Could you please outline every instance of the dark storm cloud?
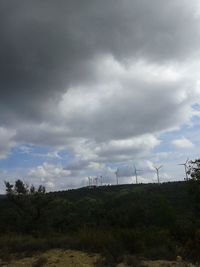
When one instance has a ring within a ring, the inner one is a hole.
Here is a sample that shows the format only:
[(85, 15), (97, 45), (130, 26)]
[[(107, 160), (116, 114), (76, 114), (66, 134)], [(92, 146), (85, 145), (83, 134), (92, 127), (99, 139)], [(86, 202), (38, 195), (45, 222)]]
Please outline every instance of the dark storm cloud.
[(78, 69), (81, 65), (81, 61), (85, 60), (89, 55), (87, 49), (77, 39), (73, 31), (68, 12), (67, 5), (63, 7), (63, 2), (61, 6), (50, 1), (46, 1), (46, 5), (40, 1), (18, 1), (17, 5), (15, 1), (3, 2), (1, 1), (0, 5), (1, 15), (0, 33), (1, 37), (0, 58), (1, 59), (0, 70), (1, 110), (5, 114), (10, 115), (9, 119), (13, 117), (12, 111), (18, 113), (21, 117), (26, 116), (29, 118), (39, 119), (45, 111), (46, 105), (51, 98), (55, 100), (59, 98), (61, 92), (66, 89), (70, 81), (81, 74)]
[(82, 1), (74, 0), (67, 1), (61, 0), (55, 1), (51, 0), (41, 1), (31, 0), (27, 1), (1, 0), (0, 5), (0, 35), (1, 39), (0, 50), (0, 123), (8, 124), (12, 121), (28, 119), (42, 122), (49, 115), (50, 103), (52, 108), (70, 86), (76, 84), (87, 83), (95, 77), (94, 67), (96, 58), (102, 55), (110, 54), (120, 61), (126, 63), (132, 59), (141, 58), (148, 60), (159, 62), (178, 60), (185, 58), (195, 52), (199, 44), (199, 20), (194, 16), (196, 1), (189, 2), (180, 0), (164, 2), (156, 0), (152, 1), (142, 0), (115, 0), (103, 1), (91, 0)]

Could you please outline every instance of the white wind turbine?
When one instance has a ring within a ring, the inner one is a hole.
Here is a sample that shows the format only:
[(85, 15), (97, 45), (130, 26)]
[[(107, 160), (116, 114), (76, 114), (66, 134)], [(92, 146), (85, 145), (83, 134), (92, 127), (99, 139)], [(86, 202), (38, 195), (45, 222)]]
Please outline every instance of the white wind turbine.
[(90, 188), (92, 184), (92, 177), (88, 177), (88, 182)]
[(115, 170), (116, 180), (116, 184), (118, 185), (119, 180), (118, 182), (119, 174), (119, 168), (117, 168), (116, 172)]
[(180, 165), (184, 166), (185, 172), (186, 177), (185, 180), (188, 181), (188, 177), (187, 166), (189, 159), (188, 157), (185, 163), (177, 164)]
[(98, 179), (100, 178), (96, 177), (94, 179), (96, 186), (98, 186)]
[(103, 176), (101, 174), (100, 179), (101, 187), (103, 184)]
[(157, 175), (157, 179), (159, 185), (160, 183), (160, 178), (159, 173), (160, 169), (164, 166), (162, 165), (161, 165), (158, 167), (154, 166), (154, 170), (155, 168)]
[(136, 184), (138, 184), (138, 172), (142, 172), (144, 170), (141, 170), (137, 169), (135, 165), (133, 165), (134, 169), (134, 172), (136, 180)]

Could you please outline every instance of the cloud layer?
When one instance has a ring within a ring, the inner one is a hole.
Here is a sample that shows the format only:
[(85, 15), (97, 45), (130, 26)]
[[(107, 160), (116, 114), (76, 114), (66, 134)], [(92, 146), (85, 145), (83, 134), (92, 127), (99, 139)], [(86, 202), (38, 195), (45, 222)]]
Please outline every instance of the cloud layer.
[[(134, 0), (84, 1), (78, 0), (58, 1), (48, 0), (44, 2), (38, 1), (9, 1), (2, 0), (0, 4), (0, 34), (1, 38), (0, 55), (0, 89), (1, 93), (0, 104), (0, 158), (6, 157), (12, 147), (22, 144), (43, 145), (53, 147), (58, 150), (68, 150), (74, 155), (75, 161), (69, 168), (74, 164), (78, 170), (81, 166), (87, 170), (95, 170), (96, 163), (100, 168), (104, 164), (138, 158), (148, 157), (152, 150), (161, 143), (161, 134), (179, 128), (184, 124), (190, 122), (195, 113), (194, 105), (199, 102), (200, 93), (199, 86), (199, 64), (197, 59), (200, 55), (200, 10), (198, 1), (172, 0), (163, 2), (156, 0)], [(173, 145), (180, 146), (190, 146), (186, 139), (181, 141), (175, 140)], [(49, 165), (43, 165), (43, 170), (50, 170)], [(36, 169), (37, 174), (42, 169)]]

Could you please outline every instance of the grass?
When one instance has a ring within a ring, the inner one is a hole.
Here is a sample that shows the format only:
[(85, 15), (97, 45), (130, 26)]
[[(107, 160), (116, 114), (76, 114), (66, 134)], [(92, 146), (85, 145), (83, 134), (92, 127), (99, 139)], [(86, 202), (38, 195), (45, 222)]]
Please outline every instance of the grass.
[(86, 228), (82, 228), (77, 232), (72, 234), (44, 236), (40, 237), (12, 235), (0, 236), (0, 258), (7, 260), (9, 255), (15, 253), (22, 256), (30, 256), (39, 251), (44, 252), (50, 249), (72, 249), (96, 253), (100, 253), (106, 257), (104, 258), (112, 258), (115, 262), (125, 254), (142, 255), (147, 258), (152, 259), (168, 259), (170, 260), (176, 257), (176, 249), (168, 231), (158, 230), (153, 229), (151, 234), (152, 229), (106, 229)]
[(64, 267), (68, 266), (73, 267), (80, 267), (85, 266), (92, 267), (96, 266), (96, 263), (99, 256), (95, 254), (88, 254), (84, 252), (80, 251), (66, 250), (57, 249), (53, 249), (42, 253), (37, 253), (31, 256), (32, 257), (27, 257), (19, 259), (14, 259), (5, 265), (8, 267), (20, 267), (24, 266), (29, 267), (44, 267), (42, 266), (49, 267)]
[(48, 258), (44, 256), (40, 256), (37, 260), (32, 263), (32, 267), (41, 267), (45, 265), (46, 263), (47, 265), (48, 259)]

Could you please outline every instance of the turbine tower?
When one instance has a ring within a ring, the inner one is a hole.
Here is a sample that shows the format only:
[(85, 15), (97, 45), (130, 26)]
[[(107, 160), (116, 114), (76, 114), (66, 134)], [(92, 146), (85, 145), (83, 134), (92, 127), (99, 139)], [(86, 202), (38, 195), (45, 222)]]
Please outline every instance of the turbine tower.
[(164, 166), (160, 165), (159, 167), (154, 166), (154, 170), (155, 168), (157, 175), (157, 179), (159, 185), (160, 183), (159, 170)]
[(185, 180), (188, 181), (188, 175), (187, 170), (187, 166), (189, 159), (188, 157), (185, 163), (177, 164), (180, 165), (184, 166), (185, 172), (186, 177)]
[(101, 174), (100, 179), (101, 187), (103, 184), (103, 176)]
[(95, 177), (94, 180), (97, 187), (98, 185), (98, 177)]
[(136, 180), (136, 184), (138, 184), (138, 172), (144, 171), (142, 170), (137, 169), (135, 165), (134, 166), (134, 172)]
[(119, 168), (117, 168), (116, 172), (115, 170), (116, 180), (116, 184), (118, 185), (119, 180), (118, 182), (119, 172)]
[(90, 188), (92, 184), (92, 177), (88, 177), (88, 182)]

